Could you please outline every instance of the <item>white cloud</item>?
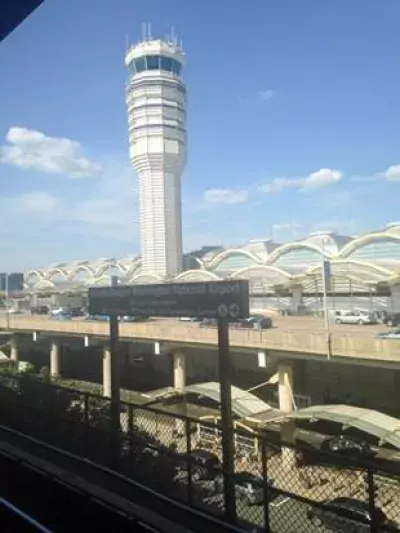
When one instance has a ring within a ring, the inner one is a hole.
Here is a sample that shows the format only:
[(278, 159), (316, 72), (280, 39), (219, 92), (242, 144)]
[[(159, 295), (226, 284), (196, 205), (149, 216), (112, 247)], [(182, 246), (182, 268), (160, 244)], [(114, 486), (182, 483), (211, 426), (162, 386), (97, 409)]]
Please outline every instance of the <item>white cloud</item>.
[(275, 93), (274, 91), (269, 89), (264, 89), (266, 90), (259, 91), (258, 95), (261, 100), (264, 101), (269, 101), (275, 97)]
[(323, 187), (331, 184), (339, 182), (342, 178), (342, 173), (337, 170), (327, 168), (323, 168), (319, 170), (302, 179), (301, 186), (304, 189), (311, 189)]
[(233, 204), (246, 203), (248, 200), (248, 191), (244, 189), (240, 190), (230, 189), (210, 189), (204, 192), (204, 198), (205, 202), (212, 204)]
[(41, 214), (46, 216), (52, 214), (57, 214), (58, 209), (61, 207), (61, 203), (60, 199), (47, 192), (34, 192), (22, 194), (18, 199), (19, 206), (23, 210)]
[(339, 182), (343, 176), (338, 170), (326, 168), (322, 168), (305, 177), (299, 178), (276, 178), (265, 184), (260, 187), (260, 191), (267, 193), (276, 193), (288, 188), (294, 188), (302, 190), (308, 190), (320, 188)]
[(337, 233), (347, 234), (353, 232), (356, 224), (354, 220), (350, 219), (346, 220), (347, 219), (328, 219), (317, 222), (310, 227), (310, 231), (339, 232)]
[(299, 187), (300, 183), (300, 180), (296, 178), (275, 178), (267, 184), (261, 185), (260, 190), (266, 193), (275, 193), (283, 191), (284, 189), (291, 188)]
[(86, 158), (82, 154), (82, 149), (80, 144), (76, 141), (71, 140), (67, 138), (51, 137), (40, 132), (22, 127), (11, 127), (8, 132), (6, 138), (7, 144), (0, 147), (0, 162), (25, 169), (39, 170), (47, 173), (60, 174), (68, 176), (72, 178), (81, 178), (90, 176), (100, 172), (101, 168), (98, 164)]
[(275, 231), (294, 230), (296, 230), (302, 228), (302, 224), (297, 223), (296, 221), (291, 221), (293, 222), (286, 222), (276, 223), (272, 225), (272, 229)]
[[(7, 257), (11, 269), (28, 268), (32, 266), (43, 267), (53, 262), (72, 260), (99, 256), (118, 255), (138, 253), (138, 233), (137, 198), (134, 175), (132, 165), (106, 162), (102, 173), (96, 183), (95, 190), (89, 181), (79, 185), (78, 199), (75, 184), (71, 183), (67, 189), (63, 188), (63, 195), (50, 191), (29, 191), (17, 196), (0, 197), (2, 208), (0, 212), (0, 241), (12, 243), (13, 249)], [(17, 265), (10, 261), (19, 261)]]
[(400, 181), (400, 164), (396, 165), (391, 165), (387, 170), (380, 174), (380, 177), (382, 177), (389, 181)]

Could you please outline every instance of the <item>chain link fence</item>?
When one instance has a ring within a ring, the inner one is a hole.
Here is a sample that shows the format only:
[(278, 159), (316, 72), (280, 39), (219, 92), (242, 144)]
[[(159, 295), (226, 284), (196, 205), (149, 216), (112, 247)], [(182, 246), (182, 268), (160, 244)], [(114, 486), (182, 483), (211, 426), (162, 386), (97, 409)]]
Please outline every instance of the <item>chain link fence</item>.
[[(228, 505), (225, 488), (226, 474), (222, 453), (220, 426), (215, 422), (190, 419), (184, 415), (124, 402), (119, 403), (119, 430), (115, 431), (110, 399), (94, 394), (55, 386), (49, 382), (28, 376), (2, 373), (0, 377), (0, 424), (4, 425), (117, 470), (129, 477), (159, 492), (222, 517), (226, 516)], [(237, 423), (232, 433), (232, 445), (234, 457), (233, 495), (238, 523), (251, 531), (264, 531), (276, 533), (309, 533), (333, 530), (351, 532), (400, 531), (400, 479), (391, 469), (353, 458), (340, 458), (324, 452), (278, 441), (273, 442), (266, 437), (247, 431)]]

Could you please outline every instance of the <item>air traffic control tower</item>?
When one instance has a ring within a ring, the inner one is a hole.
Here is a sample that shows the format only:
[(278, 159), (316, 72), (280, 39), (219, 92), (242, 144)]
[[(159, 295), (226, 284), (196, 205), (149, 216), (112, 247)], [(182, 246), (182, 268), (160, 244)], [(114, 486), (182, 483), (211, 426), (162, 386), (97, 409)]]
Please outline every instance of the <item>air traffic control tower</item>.
[(182, 270), (182, 225), (181, 202), (181, 176), (186, 163), (186, 88), (181, 76), (185, 56), (176, 38), (165, 41), (149, 38), (127, 49), (125, 60), (129, 75), (126, 96), (128, 112), (130, 158), (138, 176), (142, 273), (155, 275), (168, 280)]

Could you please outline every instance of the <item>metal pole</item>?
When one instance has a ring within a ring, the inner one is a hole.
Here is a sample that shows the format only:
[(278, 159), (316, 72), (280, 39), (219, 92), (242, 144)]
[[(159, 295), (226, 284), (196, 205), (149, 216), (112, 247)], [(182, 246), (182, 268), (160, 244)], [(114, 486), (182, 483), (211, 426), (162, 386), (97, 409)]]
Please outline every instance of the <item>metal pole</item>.
[(375, 489), (374, 476), (374, 471), (369, 466), (367, 469), (367, 478), (368, 500), (368, 504), (371, 518), (370, 529), (370, 533), (378, 533), (377, 519), (376, 514)]
[(5, 275), (5, 296), (6, 316), (6, 329), (9, 330), (10, 328), (10, 319), (9, 300), (9, 276), (7, 272)]
[(185, 420), (186, 451), (187, 461), (187, 477), (188, 475), (187, 481), (188, 491), (187, 496), (189, 505), (192, 505), (193, 501), (193, 490), (192, 467), (192, 454), (191, 431), (191, 422), (187, 417)]
[(325, 262), (325, 243), (326, 242), (322, 241), (322, 270), (323, 292), (323, 303), (324, 323), (325, 331), (327, 346), (327, 358), (330, 359), (331, 353), (331, 342), (330, 327), (328, 311), (327, 298), (327, 284)]
[(260, 440), (261, 446), (260, 445), (261, 451), (261, 459), (263, 482), (263, 494), (264, 516), (264, 523), (265, 533), (270, 533), (269, 521), (269, 495), (268, 470), (266, 450), (265, 436), (261, 436)]
[(226, 516), (231, 523), (236, 523), (236, 510), (235, 489), (233, 476), (235, 467), (234, 465), (233, 427), (232, 416), (231, 393), (231, 364), (229, 350), (229, 325), (227, 319), (218, 318), (218, 353), (219, 373), (222, 433), (222, 449), (225, 511)]
[(117, 315), (110, 315), (110, 351), (111, 387), (111, 403), (110, 408), (112, 447), (112, 458), (113, 468), (117, 469), (119, 460), (119, 443), (120, 421), (120, 391), (119, 368), (119, 321)]

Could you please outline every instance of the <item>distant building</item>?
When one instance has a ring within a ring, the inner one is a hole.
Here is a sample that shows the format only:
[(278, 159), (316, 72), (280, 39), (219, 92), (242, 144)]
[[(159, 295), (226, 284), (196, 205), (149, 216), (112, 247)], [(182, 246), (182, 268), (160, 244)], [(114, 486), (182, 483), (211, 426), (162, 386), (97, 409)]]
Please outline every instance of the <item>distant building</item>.
[(145, 40), (129, 48), (124, 59), (128, 70), (128, 81), (126, 95), (128, 113), (130, 158), (138, 176), (140, 239), (143, 272), (165, 279), (173, 277), (183, 270), (181, 195), (181, 176), (186, 164), (186, 87), (182, 77), (185, 56), (176, 39), (168, 41), (154, 40), (149, 36)]
[[(393, 310), (400, 311), (400, 222), (379, 230), (356, 237), (343, 236), (330, 232), (313, 233), (303, 239), (283, 244), (267, 240), (253, 241), (235, 248), (205, 247), (202, 254), (199, 250), (185, 256), (186, 270), (172, 278), (178, 282), (212, 281), (220, 279), (245, 278), (250, 282), (251, 304), (253, 309), (276, 309), (314, 313), (322, 310), (322, 261), (324, 257), (330, 261), (331, 278), (328, 302), (329, 307), (337, 309)], [(95, 286), (110, 284), (110, 275), (118, 275), (120, 283), (159, 283), (161, 277), (143, 272), (141, 258), (137, 256), (123, 258), (119, 260), (101, 259), (91, 262), (85, 261), (52, 265), (48, 269), (27, 271), (24, 275), (24, 283), (28, 290), (34, 292), (70, 291)]]
[(22, 291), (24, 287), (24, 274), (21, 272), (17, 273), (14, 272), (10, 273), (0, 273), (0, 292), (9, 292), (9, 294)]

